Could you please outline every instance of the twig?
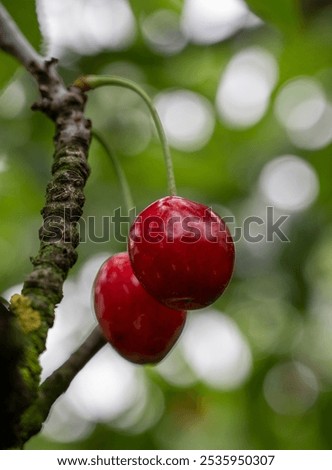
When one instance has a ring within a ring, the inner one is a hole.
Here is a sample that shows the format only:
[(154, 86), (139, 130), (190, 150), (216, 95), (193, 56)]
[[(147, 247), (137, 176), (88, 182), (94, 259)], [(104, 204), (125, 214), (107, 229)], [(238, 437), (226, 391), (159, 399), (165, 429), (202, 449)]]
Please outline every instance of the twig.
[(0, 4), (0, 45), (2, 49), (18, 59), (29, 71), (36, 70), (36, 68), (43, 69), (45, 59), (36, 52), (35, 50), (22, 34), (19, 30), (17, 26), (1, 3)]
[(47, 378), (40, 387), (38, 397), (34, 403), (27, 411), (24, 417), (25, 422), (23, 427), (24, 429), (24, 440), (28, 440), (32, 436), (40, 431), (42, 424), (48, 416), (50, 409), (59, 396), (63, 394), (68, 388), (71, 382), (76, 375), (97, 352), (107, 343), (101, 333), (99, 327), (96, 327), (79, 348), (71, 355), (69, 359)]

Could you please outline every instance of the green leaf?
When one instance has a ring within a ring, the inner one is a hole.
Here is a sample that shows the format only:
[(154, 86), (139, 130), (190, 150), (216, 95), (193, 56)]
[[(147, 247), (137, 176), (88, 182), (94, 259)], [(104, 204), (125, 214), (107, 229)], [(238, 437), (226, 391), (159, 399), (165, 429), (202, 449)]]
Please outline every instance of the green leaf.
[(301, 14), (299, 2), (298, 0), (245, 0), (251, 10), (264, 21), (265, 21), (276, 26), (281, 30), (287, 33), (290, 33), (298, 30), (301, 24)]

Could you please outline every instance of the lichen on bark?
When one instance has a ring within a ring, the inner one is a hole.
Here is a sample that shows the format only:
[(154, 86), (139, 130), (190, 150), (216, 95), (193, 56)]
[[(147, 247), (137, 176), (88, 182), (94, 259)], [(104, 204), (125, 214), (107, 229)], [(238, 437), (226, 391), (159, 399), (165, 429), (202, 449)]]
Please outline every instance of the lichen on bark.
[(41, 318), (40, 314), (38, 310), (34, 310), (31, 305), (31, 300), (23, 295), (14, 294), (10, 301), (10, 308), (11, 310), (17, 318), (22, 331), (26, 334), (38, 329), (41, 325)]

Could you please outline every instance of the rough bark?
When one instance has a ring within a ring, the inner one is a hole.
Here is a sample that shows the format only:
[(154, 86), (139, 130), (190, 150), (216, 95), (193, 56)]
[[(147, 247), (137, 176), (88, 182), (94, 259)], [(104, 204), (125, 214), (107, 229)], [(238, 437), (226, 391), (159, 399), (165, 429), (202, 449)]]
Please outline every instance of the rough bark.
[(46, 189), (46, 201), (42, 210), (43, 222), (39, 232), (40, 246), (39, 252), (32, 260), (33, 269), (25, 280), (22, 292), (13, 296), (8, 309), (0, 303), (0, 339), (1, 343), (0, 366), (0, 373), (5, 385), (1, 390), (0, 398), (6, 409), (2, 413), (1, 418), (0, 448), (21, 448), (29, 437), (39, 430), (52, 404), (68, 387), (71, 380), (80, 369), (105, 342), (96, 330), (73, 356), (57, 372), (45, 385), (40, 386), (40, 374), (39, 355), (44, 351), (48, 331), (53, 325), (56, 305), (61, 301), (63, 284), (70, 268), (76, 263), (77, 255), (76, 248), (79, 242), (77, 224), (82, 214), (84, 202), (84, 187), (90, 171), (87, 161), (90, 138), (90, 123), (84, 116), (84, 109), (86, 98), (82, 91), (74, 87), (66, 87), (57, 71), (55, 58), (48, 60), (40, 56), (33, 48), (19, 30), (11, 17), (0, 3), (0, 48), (17, 58), (37, 82), (41, 98), (33, 107), (48, 116), (55, 123), (54, 154), (51, 179)]

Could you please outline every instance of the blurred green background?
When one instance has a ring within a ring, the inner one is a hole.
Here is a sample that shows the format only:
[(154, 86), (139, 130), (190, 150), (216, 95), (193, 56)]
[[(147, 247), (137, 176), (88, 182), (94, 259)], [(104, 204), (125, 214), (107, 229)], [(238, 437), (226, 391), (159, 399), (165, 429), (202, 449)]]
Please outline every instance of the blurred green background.
[[(231, 232), (241, 229), (242, 236), (236, 243), (236, 269), (230, 286), (212, 308), (190, 313), (184, 334), (168, 357), (157, 367), (140, 367), (127, 363), (107, 345), (76, 377), (67, 393), (58, 400), (41, 434), (28, 442), (28, 449), (330, 449), (332, 444), (332, 118), (332, 1), (258, 0), (118, 0), (28, 1), (8, 0), (3, 2), (34, 45), (49, 56), (59, 57), (61, 72), (67, 84), (83, 73), (122, 75), (138, 82), (154, 98), (171, 145), (179, 194), (212, 206), (223, 216), (232, 216)], [(9, 56), (0, 53), (0, 215), (0, 290), (7, 299), (16, 291), (31, 268), (29, 259), (38, 249), (39, 212), (42, 207), (52, 159), (53, 124), (29, 107), (39, 97), (33, 79)], [(42, 360), (44, 379), (69, 356), (95, 324), (90, 295), (93, 279), (103, 260), (112, 253), (125, 250), (127, 245), (109, 239), (94, 240), (108, 232), (106, 220), (121, 203), (120, 189), (110, 163), (96, 142), (92, 144), (89, 159), (92, 170), (87, 186), (78, 262), (65, 285), (64, 296)], [(86, 113), (118, 154), (130, 184), (138, 211), (166, 193), (166, 180), (161, 148), (144, 104), (130, 90), (100, 89), (90, 94)], [(267, 240), (267, 207), (273, 207), (274, 220), (283, 215), (289, 216), (281, 228), (290, 241)], [(249, 216), (261, 217), (262, 225), (250, 223), (250, 236), (264, 235), (262, 241), (254, 243), (243, 236)]]

